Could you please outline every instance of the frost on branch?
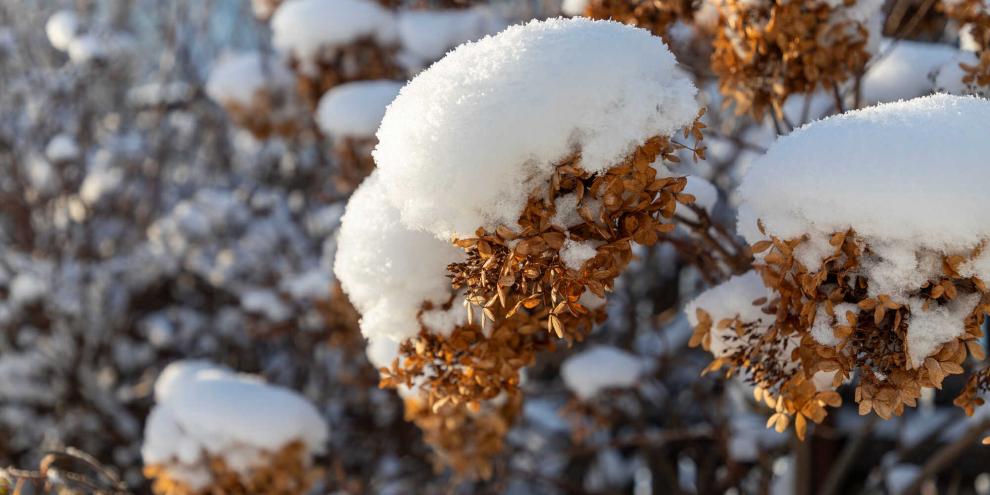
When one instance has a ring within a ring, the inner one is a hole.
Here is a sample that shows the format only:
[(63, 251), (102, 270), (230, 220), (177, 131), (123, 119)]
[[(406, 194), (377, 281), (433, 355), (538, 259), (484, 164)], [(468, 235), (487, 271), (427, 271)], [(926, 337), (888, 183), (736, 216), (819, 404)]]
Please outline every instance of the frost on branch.
[(377, 143), (375, 135), (387, 106), (395, 97), (402, 86), (400, 82), (385, 80), (348, 82), (331, 89), (321, 97), (316, 114), (316, 120), (322, 132), (330, 136), (333, 141), (333, 154), (338, 169), (337, 184), (340, 190), (354, 190), (375, 166), (370, 153)]
[[(753, 272), (709, 291), (688, 309), (695, 325), (694, 345), (701, 344), (717, 357), (710, 369), (724, 367), (747, 374), (777, 413), (771, 421), (783, 430), (792, 415), (801, 436), (808, 420), (819, 422), (825, 415), (822, 405), (838, 405), (838, 396), (827, 390), (858, 375), (855, 397), (862, 415), (872, 411), (885, 418), (901, 414), (905, 406), (914, 406), (924, 387), (940, 388), (945, 376), (962, 373), (967, 355), (982, 359), (981, 326), (990, 307), (985, 281), (990, 277), (987, 244), (990, 240), (990, 224), (980, 212), (990, 207), (983, 185), (988, 182), (986, 124), (990, 118), (990, 102), (976, 98), (937, 95), (855, 111), (811, 124), (780, 140), (750, 168), (739, 189), (741, 200), (738, 228), (757, 252)], [(972, 392), (957, 402), (971, 407)], [(765, 289), (754, 283), (758, 274)]]
[(142, 449), (146, 475), (154, 480), (154, 493), (172, 495), (207, 493), (303, 493), (316, 476), (311, 458), (322, 451), (328, 436), (327, 428), (317, 409), (293, 391), (265, 384), (256, 377), (239, 374), (203, 361), (185, 361), (172, 364), (163, 371), (155, 385), (156, 404), (147, 421)]

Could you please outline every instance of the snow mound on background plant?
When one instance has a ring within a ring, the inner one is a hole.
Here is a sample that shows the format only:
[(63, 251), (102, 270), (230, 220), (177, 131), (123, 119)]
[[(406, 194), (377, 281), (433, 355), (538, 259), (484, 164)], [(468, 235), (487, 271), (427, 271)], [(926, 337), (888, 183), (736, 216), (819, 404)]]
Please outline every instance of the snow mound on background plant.
[(427, 233), (407, 229), (400, 223), (398, 210), (389, 204), (382, 190), (381, 174), (376, 171), (364, 181), (351, 197), (341, 222), (334, 265), (334, 271), (349, 299), (361, 315), (361, 330), (366, 338), (387, 337), (397, 342), (415, 336), (421, 329), (416, 317), (424, 302), (445, 304), (452, 294), (446, 270), (449, 264), (459, 260), (461, 252), (451, 244), (439, 240)]
[(608, 346), (596, 346), (568, 358), (561, 366), (560, 374), (566, 386), (581, 400), (591, 399), (601, 391), (610, 388), (626, 388), (635, 385), (644, 371), (644, 363), (636, 356), (620, 349)]
[(478, 39), (486, 35), (493, 34), (505, 28), (507, 24), (503, 18), (490, 8), (482, 6), (463, 9), (427, 10), (408, 10), (400, 12), (397, 19), (398, 36), (406, 54), (428, 63), (441, 58), (450, 49), (462, 43)]
[(661, 39), (646, 31), (613, 22), (575, 18), (538, 21), (510, 27), (500, 34), (458, 47), (406, 85), (389, 108), (378, 131), (379, 144), (373, 154), (386, 189), (408, 227), (430, 231), (442, 238), (472, 236), (479, 226), (514, 225), (534, 187), (541, 186), (551, 177), (555, 163), (580, 149), (584, 167), (595, 173), (616, 164), (650, 137), (670, 134), (689, 124), (697, 113), (696, 90)]
[(255, 376), (237, 373), (204, 361), (181, 361), (169, 365), (159, 376), (154, 389), (157, 404), (147, 420), (142, 454), (145, 463), (173, 466), (172, 474), (194, 487), (201, 487), (210, 483), (206, 454), (222, 457), (229, 467), (242, 474), (253, 468), (261, 453), (271, 453), (295, 441), (302, 442), (310, 455), (321, 452), (328, 437), (327, 427), (316, 408), (294, 391), (266, 384)]
[(310, 69), (315, 58), (324, 50), (331, 51), (362, 38), (369, 38), (381, 43), (395, 42), (396, 34), (395, 19), (393, 14), (374, 2), (365, 0), (289, 0), (278, 7), (271, 20), (273, 46), (302, 62), (303, 68)]
[(251, 104), (255, 97), (267, 88), (292, 86), (294, 79), (290, 71), (281, 62), (277, 57), (266, 55), (256, 51), (251, 51), (223, 56), (210, 71), (206, 87), (207, 95), (213, 100), (221, 103), (230, 101), (243, 105)]
[(385, 113), (387, 107), (395, 98), (402, 86), (400, 82), (385, 80), (362, 81), (343, 84), (332, 88), (321, 98), (317, 111), (316, 120), (322, 131), (335, 137), (352, 137), (361, 138), (374, 136)]

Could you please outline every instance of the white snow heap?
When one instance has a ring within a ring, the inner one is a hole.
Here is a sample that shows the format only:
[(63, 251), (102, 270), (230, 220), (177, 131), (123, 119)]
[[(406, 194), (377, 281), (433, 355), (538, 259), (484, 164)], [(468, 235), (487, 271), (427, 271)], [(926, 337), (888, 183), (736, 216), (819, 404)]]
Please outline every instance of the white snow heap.
[(810, 124), (780, 139), (750, 167), (738, 190), (741, 203), (738, 228), (750, 243), (763, 239), (756, 226), (760, 218), (770, 234), (789, 239), (816, 232), (828, 234), (853, 228), (865, 240), (940, 251), (964, 251), (990, 237), (990, 219), (981, 213), (990, 209), (990, 198), (983, 187), (990, 181), (990, 168), (986, 164), (990, 143), (986, 136), (990, 113), (990, 101), (969, 97), (935, 95), (853, 111)]
[(79, 157), (80, 150), (74, 138), (65, 133), (60, 133), (53, 137), (48, 143), (45, 150), (46, 157), (51, 161), (56, 163), (74, 160)]
[(446, 268), (462, 256), (461, 252), (451, 244), (437, 239), (427, 233), (407, 229), (400, 223), (398, 211), (388, 201), (383, 192), (380, 174), (376, 171), (364, 181), (351, 197), (341, 222), (334, 265), (334, 272), (344, 291), (362, 316), (360, 326), (365, 337), (371, 339), (386, 337), (398, 342), (415, 336), (421, 330), (416, 316), (425, 301), (439, 305), (446, 303), (452, 294)]
[(327, 426), (315, 407), (294, 391), (266, 384), (255, 376), (240, 374), (204, 361), (178, 361), (166, 367), (155, 384), (155, 397), (157, 404), (151, 412), (145, 428), (142, 456), (146, 465), (154, 464), (168, 466), (169, 473), (198, 490), (211, 482), (206, 455), (223, 458), (229, 467), (240, 474), (245, 474), (264, 461), (262, 454), (273, 453), (295, 441), (302, 442), (308, 456), (322, 452), (328, 437)]
[(60, 10), (52, 15), (45, 24), (45, 31), (48, 38), (53, 47), (60, 51), (67, 51), (71, 42), (76, 36), (80, 28), (80, 24), (77, 14), (71, 10)]
[(922, 96), (931, 92), (932, 88), (931, 74), (957, 54), (956, 48), (948, 45), (900, 40), (885, 39), (881, 44), (880, 56), (871, 63), (862, 80), (862, 100), (869, 104), (894, 101)]
[(404, 10), (399, 13), (397, 22), (398, 36), (405, 53), (427, 63), (441, 58), (451, 49), (462, 43), (473, 41), (502, 30), (507, 26), (506, 20), (493, 10), (485, 6), (477, 6), (473, 8), (437, 10)]
[(650, 137), (671, 134), (689, 124), (697, 113), (696, 90), (661, 39), (644, 30), (613, 22), (558, 18), (513, 26), (494, 36), (459, 46), (407, 84), (387, 110), (378, 132), (379, 144), (373, 153), (385, 187), (409, 228), (427, 230), (444, 239), (473, 236), (479, 225), (492, 229), (499, 224), (514, 225), (533, 189), (547, 182), (557, 162), (580, 149), (585, 169), (597, 173), (618, 163)]
[(729, 340), (736, 332), (731, 328), (719, 329), (718, 324), (721, 320), (738, 318), (741, 322), (756, 324), (754, 331), (764, 332), (773, 324), (773, 315), (764, 314), (760, 306), (752, 304), (755, 300), (771, 296), (770, 292), (764, 285), (758, 273), (752, 270), (744, 274), (734, 276), (727, 281), (704, 292), (686, 306), (685, 312), (691, 327), (696, 326), (699, 322), (697, 311), (700, 308), (707, 312), (714, 323), (712, 329), (710, 351), (715, 357), (722, 357), (738, 349), (739, 341)]
[(368, 38), (383, 44), (393, 43), (396, 38), (395, 15), (371, 0), (288, 0), (279, 6), (271, 20), (273, 34), (272, 43), (278, 49), (293, 57), (302, 64), (303, 69), (309, 71), (314, 70), (313, 63), (323, 51), (333, 52), (338, 48), (363, 38)]
[(638, 357), (620, 349), (609, 346), (597, 346), (573, 355), (566, 360), (561, 366), (560, 373), (566, 387), (582, 400), (592, 399), (602, 390), (613, 388), (626, 388), (634, 386), (639, 380), (645, 369), (644, 364)]
[(349, 137), (358, 138), (374, 137), (387, 107), (394, 99), (402, 87), (402, 83), (388, 80), (376, 80), (372, 81), (360, 81), (342, 84), (331, 89), (321, 97), (316, 114), (317, 123), (322, 131), (334, 137), (343, 138)]
[[(990, 115), (990, 101), (973, 97), (935, 95), (853, 111), (810, 124), (777, 141), (747, 172), (738, 190), (741, 199), (738, 230), (751, 243), (764, 239), (756, 224), (761, 219), (768, 234), (787, 240), (808, 235), (794, 255), (812, 271), (832, 249), (827, 243), (830, 234), (851, 229), (870, 247), (859, 268), (869, 281), (869, 296), (887, 295), (913, 308), (906, 340), (912, 362), (916, 365), (941, 344), (964, 333), (964, 318), (975, 307), (976, 301), (963, 298), (926, 312), (921, 301), (909, 299), (927, 281), (937, 281), (942, 273), (942, 257), (965, 254), (990, 239), (990, 219), (981, 213), (990, 210), (990, 200), (984, 185), (990, 182), (990, 170), (985, 159), (990, 153), (990, 141), (986, 137)], [(966, 274), (990, 281), (990, 263), (980, 257), (961, 267)]]
[(212, 99), (221, 104), (231, 102), (241, 105), (250, 105), (261, 92), (271, 88), (291, 87), (294, 80), (290, 71), (277, 56), (270, 56), (257, 51), (250, 51), (222, 56), (210, 71), (206, 87), (206, 93)]

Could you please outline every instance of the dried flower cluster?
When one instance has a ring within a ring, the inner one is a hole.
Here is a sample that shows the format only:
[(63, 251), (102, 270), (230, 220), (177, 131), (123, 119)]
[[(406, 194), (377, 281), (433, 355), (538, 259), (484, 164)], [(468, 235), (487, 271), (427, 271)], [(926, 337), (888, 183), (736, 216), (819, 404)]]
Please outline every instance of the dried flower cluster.
[(972, 91), (977, 89), (990, 87), (990, 6), (984, 0), (956, 0), (943, 2), (942, 6), (947, 16), (968, 28), (968, 33), (975, 45), (976, 51), (976, 58), (975, 63), (960, 62), (960, 67), (963, 71), (962, 82), (966, 87)]
[(254, 494), (293, 495), (305, 492), (320, 475), (319, 470), (311, 466), (303, 442), (291, 442), (276, 452), (265, 454), (266, 462), (262, 465), (253, 466), (243, 472), (228, 465), (222, 456), (207, 456), (209, 472), (212, 480), (210, 485), (201, 487), (191, 486), (181, 478), (175, 477), (170, 471), (170, 467), (161, 465), (149, 465), (145, 467), (145, 475), (153, 480), (152, 491), (158, 495), (242, 494)]
[(759, 121), (770, 109), (780, 119), (784, 102), (791, 94), (810, 93), (820, 87), (829, 90), (861, 73), (870, 57), (868, 46), (869, 33), (864, 20), (847, 13), (858, 7), (856, 0), (850, 0), (840, 7), (834, 7), (828, 2), (757, 1), (727, 0), (719, 4), (720, 19), (711, 60), (711, 68), (719, 79), (719, 88), (727, 104), (734, 103), (737, 114), (750, 113)]
[[(754, 244), (753, 251), (761, 254), (753, 267), (773, 296), (751, 302), (760, 307), (767, 321), (743, 321), (737, 317), (716, 321), (701, 307), (691, 344), (711, 349), (713, 339), (723, 339), (731, 350), (713, 361), (710, 370), (726, 367), (730, 375), (739, 371), (756, 386), (755, 395), (776, 411), (768, 423), (782, 432), (793, 418), (797, 435), (803, 438), (808, 421), (820, 423), (826, 415), (824, 406), (836, 407), (842, 402), (834, 388), (858, 375), (859, 381), (854, 395), (861, 414), (875, 412), (884, 419), (903, 413), (905, 406), (915, 406), (923, 388), (940, 388), (946, 376), (964, 373), (963, 364), (969, 355), (979, 360), (985, 356), (979, 340), (985, 315), (990, 312), (990, 296), (981, 278), (959, 274), (963, 265), (980, 254), (980, 250), (948, 256), (921, 252), (918, 257), (942, 264), (938, 276), (910, 290), (905, 298), (884, 294), (870, 295), (871, 280), (861, 261), (877, 255), (852, 230), (833, 234), (829, 240), (831, 251), (817, 267), (806, 267), (795, 256), (795, 251), (803, 248), (809, 237), (785, 240), (774, 237)], [(911, 326), (933, 314), (941, 314), (939, 323), (965, 329), (961, 334), (923, 354), (910, 348)], [(981, 400), (974, 394), (980, 383), (977, 378), (956, 402), (969, 412)]]
[[(395, 79), (403, 77), (403, 71), (396, 61), (397, 47), (383, 45), (376, 39), (369, 37), (363, 37), (346, 45), (322, 51), (312, 61), (301, 61), (293, 57), (289, 61), (298, 77), (298, 90), (305, 100), (315, 107), (321, 95), (331, 88), (347, 82), (376, 79)], [(304, 64), (312, 64), (315, 70), (301, 70)]]
[[(580, 152), (560, 162), (546, 188), (533, 194), (518, 221), (518, 232), (504, 225), (490, 232), (480, 228), (474, 238), (453, 240), (467, 254), (465, 261), (449, 265), (453, 288), (462, 292), (468, 323), (457, 326), (448, 337), (425, 331), (401, 345), (399, 355), (389, 368), (381, 368), (383, 387), (413, 386), (420, 394), (407, 403), (407, 415), (427, 432), (426, 438), (445, 462), (463, 474), (485, 477), (491, 474), (490, 458), (500, 450), (502, 436), (518, 411), (520, 370), (534, 363), (537, 353), (554, 349), (558, 338), (570, 344), (583, 339), (605, 316), (603, 305), (616, 279), (633, 259), (631, 243), (652, 246), (675, 227), (670, 221), (678, 204), (691, 204), (695, 197), (684, 193), (685, 177), (660, 177), (654, 163), (659, 160), (678, 162), (676, 152), (687, 147), (666, 136), (655, 136), (644, 143), (619, 164), (597, 175), (582, 170)], [(693, 153), (703, 158), (700, 115), (683, 135), (694, 139)], [(588, 246), (588, 251), (574, 260), (567, 252), (576, 245)], [(490, 403), (502, 400), (506, 403), (493, 408)]]

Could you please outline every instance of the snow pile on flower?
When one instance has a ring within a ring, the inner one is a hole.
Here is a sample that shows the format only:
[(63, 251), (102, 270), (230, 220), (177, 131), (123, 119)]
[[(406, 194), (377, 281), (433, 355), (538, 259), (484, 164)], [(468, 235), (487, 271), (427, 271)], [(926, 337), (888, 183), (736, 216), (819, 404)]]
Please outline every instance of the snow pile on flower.
[(426, 233), (410, 230), (400, 223), (398, 210), (389, 204), (383, 193), (380, 173), (375, 172), (365, 180), (352, 196), (342, 219), (334, 265), (334, 272), (351, 301), (361, 314), (361, 329), (366, 338), (386, 337), (399, 342), (414, 336), (421, 330), (417, 315), (425, 303), (441, 305), (451, 299), (452, 291), (446, 272), (446, 266), (458, 260), (460, 253), (455, 247)]
[(306, 71), (315, 70), (315, 64), (324, 52), (332, 52), (361, 39), (371, 40), (383, 44), (393, 43), (396, 38), (395, 20), (393, 15), (375, 2), (367, 0), (287, 0), (279, 6), (272, 17), (273, 45), (302, 64)]
[(585, 170), (597, 173), (617, 164), (650, 137), (671, 134), (690, 124), (698, 110), (693, 84), (676, 69), (676, 61), (660, 40), (647, 32), (611, 22), (582, 19), (553, 19), (510, 27), (498, 35), (462, 45), (412, 80), (400, 93), (386, 113), (378, 133), (380, 144), (373, 153), (385, 186), (409, 227), (430, 231), (443, 238), (472, 236), (479, 226), (493, 230), (498, 224), (515, 225), (533, 188), (548, 182), (557, 162), (580, 150)]
[(206, 86), (207, 95), (222, 106), (234, 122), (260, 137), (264, 137), (272, 133), (287, 135), (294, 133), (299, 128), (294, 96), (294, 77), (280, 58), (255, 51), (224, 55), (211, 69)]
[(606, 346), (597, 346), (569, 357), (561, 366), (561, 376), (566, 386), (581, 400), (588, 400), (593, 398), (601, 391), (613, 388), (627, 388), (636, 384), (644, 370), (643, 364), (636, 356), (617, 348)]
[(926, 95), (932, 91), (932, 74), (954, 57), (959, 51), (954, 47), (947, 45), (900, 40), (894, 41), (888, 39), (881, 43), (880, 55), (869, 67), (862, 80), (862, 99), (868, 104), (894, 101)]
[(328, 437), (328, 430), (318, 411), (301, 396), (292, 391), (265, 384), (256, 377), (239, 374), (203, 361), (185, 361), (172, 364), (163, 371), (155, 385), (156, 404), (147, 421), (142, 452), (148, 476), (154, 478), (156, 493), (199, 493), (205, 490), (244, 492), (303, 492), (307, 486), (312, 456), (321, 452)]
[[(458, 47), (404, 86), (384, 114), (374, 155), (378, 169), (352, 197), (341, 229), (335, 273), (362, 316), (362, 332), (373, 341), (375, 361), (386, 361), (375, 340), (383, 336), (401, 342), (397, 358), (381, 370), (383, 387), (415, 386), (421, 393), (419, 400), (407, 403), (407, 412), (449, 465), (483, 476), (491, 454), (500, 450), (505, 425), (521, 411), (520, 372), (559, 339), (571, 342), (583, 339), (604, 315), (602, 304), (614, 281), (632, 259), (631, 242), (650, 245), (674, 228), (670, 222), (677, 204), (693, 203), (695, 197), (682, 193), (687, 179), (671, 176), (661, 163), (688, 146), (671, 138), (682, 130), (695, 141), (694, 154), (704, 156), (694, 87), (661, 40), (642, 30), (606, 21), (551, 19), (508, 28), (498, 35)], [(450, 437), (469, 431), (470, 442), (450, 444)]]
[(359, 81), (343, 84), (333, 88), (322, 97), (317, 110), (316, 119), (322, 131), (336, 138), (361, 138), (374, 137), (387, 107), (397, 95), (402, 86), (400, 82), (385, 80), (375, 80), (371, 81)]
[[(946, 376), (964, 372), (961, 366), (969, 354), (982, 358), (981, 327), (990, 305), (985, 281), (990, 280), (990, 220), (978, 213), (990, 209), (990, 201), (982, 187), (990, 178), (985, 158), (990, 151), (990, 143), (985, 138), (990, 102), (978, 98), (937, 95), (850, 112), (808, 125), (777, 141), (748, 171), (738, 191), (741, 200), (738, 229), (757, 253), (753, 269), (769, 292), (761, 296), (752, 273), (711, 290), (688, 308), (695, 327), (694, 344), (709, 342), (717, 358), (711, 367), (743, 371), (775, 405), (778, 430), (794, 415), (800, 435), (807, 420), (818, 422), (825, 416), (821, 407), (838, 399), (813, 383), (818, 373), (829, 373), (833, 386), (858, 374), (856, 399), (863, 414), (872, 410), (884, 418), (903, 413), (904, 406), (914, 406), (922, 388), (939, 387)], [(979, 375), (957, 402), (964, 406), (970, 404)], [(724, 344), (715, 345), (727, 337), (733, 342), (726, 355)], [(801, 409), (817, 402), (813, 415)]]

